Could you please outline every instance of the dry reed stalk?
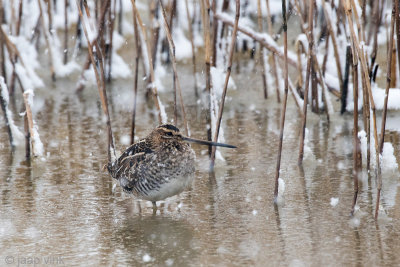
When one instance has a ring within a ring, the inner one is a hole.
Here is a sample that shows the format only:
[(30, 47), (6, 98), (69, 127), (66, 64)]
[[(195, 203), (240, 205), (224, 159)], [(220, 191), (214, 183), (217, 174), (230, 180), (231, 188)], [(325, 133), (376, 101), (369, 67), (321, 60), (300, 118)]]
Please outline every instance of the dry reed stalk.
[[(248, 28), (244, 28), (240, 26), (238, 26), (238, 31), (246, 35), (251, 38), (255, 41), (259, 42), (262, 46), (281, 58), (282, 59), (284, 59), (284, 54), (273, 44), (268, 43), (260, 34)], [(214, 17), (219, 20), (232, 27), (234, 23), (223, 16), (217, 13)], [(299, 67), (298, 66), (296, 61), (291, 58), (288, 58), (288, 63), (295, 68)]]
[[(52, 48), (49, 41), (50, 37), (49, 38), (49, 33), (50, 31), (46, 29), (45, 28), (45, 23), (43, 11), (41, 3), (41, 0), (38, 0), (39, 9), (40, 13), (41, 25), (42, 25), (43, 33), (45, 37), (46, 46), (48, 50), (49, 55), (50, 71), (52, 80), (55, 81), (56, 78), (55, 73), (53, 62), (53, 57)], [(49, 17), (49, 29), (51, 24), (50, 22), (51, 12), (48, 7)]]
[(295, 44), (296, 54), (297, 54), (298, 66), (299, 66), (298, 71), (298, 75), (296, 83), (297, 85), (297, 90), (300, 94), (300, 88), (302, 88), (303, 84), (303, 72), (301, 55), (302, 53), (306, 54), (305, 46), (303, 42), (302, 41), (298, 39)]
[(320, 79), (318, 79), (318, 83), (320, 84), (322, 93), (322, 101), (323, 101), (326, 114), (328, 123), (330, 120), (330, 112), (331, 114), (330, 106), (328, 103), (327, 97), (326, 95), (328, 91), (327, 90), (322, 72), (320, 68), (316, 57), (314, 53), (314, 61), (313, 59), (314, 66), (317, 71), (318, 75), (319, 75)]
[[(81, 20), (79, 14), (78, 15), (78, 20), (76, 28), (76, 49), (80, 50), (81, 49), (82, 41), (82, 37)], [(84, 0), (79, 0), (81, 9), (83, 8), (83, 6), (82, 1)], [(87, 62), (88, 60), (90, 63), (89, 55), (88, 58)]]
[(36, 50), (37, 50), (38, 52), (39, 48), (40, 32), (41, 18), (39, 15), (35, 26), (33, 32), (32, 36), (30, 40), (31, 43), (36, 42), (35, 45)]
[[(176, 82), (176, 86), (174, 89), (174, 96), (176, 100), (176, 87), (177, 87), (180, 99), (181, 113), (182, 111), (185, 130), (185, 135), (189, 135), (188, 127), (184, 105), (183, 100), (181, 88), (177, 73), (176, 59), (175, 56), (175, 47), (167, 20), (164, 8), (161, 0), (159, 0), (159, 2), (162, 12), (167, 39), (169, 43), (169, 48), (172, 61), (172, 63), (174, 74), (174, 78)], [(175, 124), (177, 124), (177, 115), (175, 119)], [(176, 111), (176, 107), (173, 108), (175, 108)], [(176, 106), (176, 102), (175, 105)]]
[[(277, 98), (277, 102), (280, 103), (280, 89), (277, 67), (277, 62), (276, 64), (277, 58), (276, 60), (276, 56), (273, 52), (272, 57), (272, 72), (274, 77), (276, 90)], [(270, 10), (269, 1), (270, 0), (266, 0), (267, 14), (267, 22), (268, 32), (271, 36), (273, 35), (272, 24), (272, 18)]]
[[(96, 56), (96, 67), (98, 66), (100, 70), (99, 69), (102, 85), (102, 89), (104, 97), (105, 95), (105, 100), (106, 106), (108, 106), (107, 101), (105, 83), (105, 72), (104, 68), (105, 62), (104, 56), (105, 52), (105, 49), (104, 44), (105, 46), (103, 35), (99, 36), (98, 33), (93, 43), (96, 49), (96, 53), (92, 54)], [(88, 21), (92, 30), (95, 30), (95, 26), (89, 22), (91, 18), (90, 10), (87, 4), (87, 0), (83, 2)], [(111, 4), (111, 0), (109, 0), (103, 3), (103, 4), (106, 9), (109, 9)], [(99, 41), (99, 39), (102, 44), (102, 47), (100, 47)], [(88, 43), (90, 43), (88, 38)]]
[(119, 0), (119, 6), (118, 21), (118, 32), (121, 36), (122, 34), (122, 27), (123, 11), (123, 5), (122, 0)]
[[(360, 150), (358, 135), (358, 59), (354, 53), (352, 56), (353, 81), (353, 105), (354, 109), (353, 114), (353, 173), (354, 193), (352, 206), (351, 211), (351, 215), (354, 215), (355, 206), (357, 202), (358, 190), (359, 190), (358, 185), (358, 170), (359, 164), (358, 162)], [(348, 51), (350, 52), (349, 46)]]
[[(4, 34), (0, 34), (0, 63), (1, 73), (0, 75), (4, 77), (5, 83), (7, 83), (7, 76), (5, 64), (6, 59), (5, 61), (4, 45), (5, 41), (3, 35)], [(4, 18), (4, 8), (2, 2), (2, 0), (0, 0), (0, 24), (1, 26), (4, 22), (3, 20)]]
[[(78, 82), (77, 87), (75, 90), (78, 92), (80, 92), (84, 89), (85, 85), (83, 81), (85, 80), (84, 74), (86, 70), (90, 68), (91, 62), (90, 55), (88, 52), (80, 77), (80, 82)], [(107, 10), (108, 6), (109, 0), (107, 0), (103, 6), (101, 12), (100, 18), (97, 23), (97, 28), (99, 29), (98, 36), (103, 36), (105, 27), (104, 27)], [(81, 10), (83, 7), (83, 2), (81, 2)], [(90, 45), (93, 46), (94, 44), (94, 40)], [(79, 16), (79, 21), (81, 21), (80, 17)], [(82, 24), (81, 22), (80, 25)]]
[[(173, 24), (168, 24), (164, 8), (161, 1), (158, 1), (159, 6), (161, 7), (161, 11), (163, 18), (164, 24), (164, 28), (166, 32), (167, 39), (169, 50), (169, 54), (171, 54), (174, 58), (175, 56), (175, 46), (173, 42), (171, 34), (168, 25), (172, 25)], [(174, 73), (173, 78), (173, 100), (174, 106), (173, 110), (174, 116), (174, 123), (176, 127), (178, 124), (178, 119), (177, 98), (177, 90), (176, 86), (177, 74), (175, 67), (175, 65), (173, 65), (173, 69)], [(173, 22), (172, 18), (173, 14), (172, 10), (173, 6), (173, 2), (170, 3), (172, 3), (171, 12), (171, 18), (170, 22)], [(163, 46), (162, 51), (164, 48), (164, 41), (166, 40), (162, 40)], [(167, 35), (169, 34), (170, 36)]]
[[(293, 8), (291, 1), (288, 1), (288, 6), (287, 17), (287, 21), (289, 21), (291, 17), (291, 16), (293, 13), (294, 15)], [(274, 41), (277, 41), (280, 37), (283, 30), (283, 25), (282, 23), (279, 29), (278, 29), (276, 34), (273, 37)]]
[[(169, 28), (172, 34), (174, 18), (176, 15), (176, 0), (171, 0), (173, 1), (168, 1), (168, 4), (167, 9), (164, 9), (169, 13), (168, 22)], [(168, 41), (166, 37), (165, 36), (161, 42), (162, 46), (161, 47), (161, 53), (162, 53), (170, 49), (168, 48), (169, 44)], [(168, 52), (166, 52), (167, 56), (166, 55), (165, 63), (169, 64), (171, 60), (170, 57), (170, 53)], [(174, 75), (173, 78), (173, 85), (176, 89), (176, 81)]]
[(393, 53), (392, 54), (394, 43), (394, 29), (395, 19), (398, 11), (396, 7), (396, 1), (393, 1), (392, 15), (391, 20), (390, 30), (389, 43), (387, 67), (386, 83), (385, 94), (383, 110), (382, 114), (381, 129), (379, 148), (379, 152), (382, 153), (384, 144), (385, 129), (387, 113), (387, 107), (389, 92), (390, 86), (391, 88), (392, 67), (392, 63)]
[[(282, 0), (282, 13), (283, 17), (284, 45), (284, 95), (282, 108), (281, 113), (279, 144), (277, 163), (276, 169), (275, 182), (274, 197), (275, 203), (277, 203), (279, 180), (280, 169), (281, 157), (283, 141), (283, 137), (285, 121), (286, 109), (288, 90), (288, 58), (287, 54), (288, 50), (287, 37), (287, 23), (286, 4), (286, 0)], [(312, 25), (311, 28), (312, 30)]]
[[(109, 112), (108, 108), (107, 97), (105, 87), (104, 72), (101, 51), (98, 46), (96, 37), (93, 42), (96, 47), (96, 51), (98, 51), (97, 56), (99, 60), (100, 71), (100, 75), (97, 69), (92, 46), (90, 40), (84, 21), (81, 7), (79, 5), (78, 0), (76, 2), (82, 23), (81, 23), (88, 45), (88, 50), (93, 68), (96, 77), (96, 81), (102, 105), (103, 111), (107, 119), (108, 139), (108, 161), (111, 162), (114, 157), (115, 159), (115, 149), (113, 137)], [(85, 8), (87, 17), (90, 18), (89, 10), (87, 6), (86, 1), (84, 1)], [(110, 0), (105, 1), (105, 6), (109, 6)]]
[[(299, 97), (300, 97), (295, 90), (294, 86), (289, 77), (289, 90), (290, 90), (295, 101), (296, 107), (298, 108), (299, 114), (302, 117), (303, 116), (301, 104), (299, 102), (297, 97), (298, 96)], [(297, 93), (297, 96), (296, 95)]]
[(174, 21), (173, 19), (176, 15), (176, 7), (177, 3), (176, 0), (172, 0), (170, 3), (169, 10), (170, 13), (168, 25), (169, 25), (169, 30), (170, 28), (172, 33), (173, 25), (173, 21)]
[(106, 58), (108, 62), (108, 66), (106, 78), (107, 78), (107, 82), (111, 82), (112, 76), (111, 77), (112, 67), (112, 59), (113, 39), (113, 34), (115, 26), (116, 8), (116, 0), (114, 0), (114, 4), (113, 5), (114, 9), (112, 11), (112, 7), (110, 4), (110, 8), (108, 12), (109, 16), (108, 20), (108, 24), (109, 30), (108, 29), (109, 37), (109, 43), (107, 48), (105, 52), (106, 52)]
[[(319, 83), (322, 89), (322, 99), (324, 104), (328, 122), (329, 122), (330, 118), (330, 112), (326, 97), (327, 90), (327, 86), (324, 82), (324, 77), (323, 72), (320, 67), (315, 52), (311, 49), (312, 83), (312, 97), (313, 105), (315, 102), (315, 113), (319, 113), (318, 95), (318, 91), (317, 82)], [(311, 35), (312, 31), (304, 29), (303, 25), (305, 24), (301, 16), (300, 17), (301, 22), (300, 26), (303, 32), (306, 36), (309, 43), (313, 41), (313, 36)], [(296, 6), (299, 13), (300, 11), (300, 7), (298, 1), (296, 1)], [(317, 72), (319, 76), (319, 79), (317, 79)], [(312, 109), (314, 112), (314, 105)], [(328, 39), (326, 42), (328, 43)], [(299, 54), (298, 59), (299, 61)]]
[[(208, 0), (200, 0), (201, 5), (202, 23), (204, 35), (205, 45), (205, 58), (206, 72), (205, 70), (206, 76), (206, 86), (208, 110), (210, 110), (206, 113), (207, 135), (207, 140), (211, 141), (211, 134), (212, 136), (211, 129), (211, 76), (210, 72), (211, 58), (211, 51), (210, 28), (209, 12), (210, 8)], [(212, 149), (209, 146), (209, 155), (211, 156)], [(215, 18), (217, 14), (215, 14), (214, 17)], [(215, 24), (215, 19), (214, 21)]]
[[(262, 47), (260, 47), (259, 51), (259, 55), (261, 66), (262, 64), (261, 69), (262, 70), (261, 75), (263, 83), (264, 97), (266, 100), (268, 97), (267, 78), (266, 74), (264, 58), (264, 48)], [(257, 15), (258, 27), (260, 32), (263, 32), (262, 20), (261, 1), (262, 0), (257, 0)]]
[(351, 2), (351, 6), (354, 14), (357, 27), (358, 31), (358, 37), (361, 42), (363, 42), (365, 39), (365, 34), (363, 25), (360, 20), (360, 18), (357, 11), (357, 6), (355, 4), (354, 0), (350, 0)]
[[(379, 143), (379, 154), (382, 154), (383, 150), (384, 143), (385, 129), (387, 113), (387, 105), (388, 101), (389, 91), (391, 80), (392, 65), (392, 61), (394, 37), (394, 27), (396, 14), (396, 1), (393, 1), (393, 4), (391, 18), (390, 34), (389, 41), (388, 57), (387, 66), (387, 71), (386, 82), (385, 95), (383, 111), (382, 115), (381, 132)], [(378, 217), (380, 199), (382, 184), (382, 176), (380, 172), (380, 167), (378, 170), (378, 180), (376, 204), (375, 213), (375, 221)], [(379, 162), (379, 157), (378, 160)]]
[[(238, 28), (238, 24), (240, 15), (240, 0), (236, 0), (236, 6), (235, 19), (233, 31), (229, 50), (229, 56), (228, 61), (227, 72), (225, 78), (223, 91), (219, 108), (217, 121), (216, 128), (213, 139), (214, 142), (217, 142), (221, 123), (224, 106), (225, 99), (229, 80), (231, 72), (233, 57), (236, 41)], [(217, 147), (213, 146), (212, 149), (210, 165), (210, 170), (212, 171), (214, 169), (216, 148)]]
[[(362, 12), (361, 16), (361, 20), (363, 25), (367, 25), (366, 16), (366, 10), (367, 0), (362, 0), (361, 7)], [(365, 39), (366, 37), (364, 34), (364, 40), (367, 40)]]
[(98, 21), (98, 15), (99, 11), (97, 10), (99, 10), (98, 5), (99, 7), (99, 0), (94, 0), (95, 4), (94, 9), (95, 19), (97, 23)]
[[(23, 92), (23, 96), (26, 112), (26, 116), (28, 124), (29, 134), (30, 143), (32, 147), (31, 151), (34, 153), (35, 149), (36, 144), (35, 141), (33, 127), (33, 120), (32, 113), (28, 98), (29, 92), (25, 92), (24, 94)], [(33, 154), (33, 156), (37, 156), (34, 154)]]
[[(93, 43), (96, 49), (96, 53), (91, 55), (96, 55), (96, 58), (92, 57), (98, 62), (92, 61), (92, 65), (95, 66), (93, 69), (97, 71), (97, 66), (99, 67), (100, 79), (102, 87), (101, 93), (102, 101), (104, 101), (104, 107), (106, 107), (104, 112), (106, 116), (106, 122), (108, 134), (108, 148), (109, 146), (108, 153), (109, 158), (113, 159), (116, 157), (115, 150), (114, 141), (111, 124), (111, 121), (108, 108), (108, 101), (105, 83), (106, 80), (104, 67), (105, 63), (104, 56), (105, 52), (105, 48), (104, 35), (97, 35), (95, 38)], [(88, 6), (86, 1), (83, 2), (89, 24), (91, 17), (90, 10)], [(111, 0), (107, 0), (109, 1), (103, 2), (104, 9), (108, 10), (110, 13), (111, 4)], [(92, 24), (88, 25), (94, 30), (95, 26)], [(102, 43), (102, 47), (100, 47), (99, 42), (99, 38)], [(87, 35), (86, 34), (87, 41), (89, 45), (90, 43)], [(105, 26), (100, 24), (100, 26)], [(93, 64), (98, 63), (95, 65)]]
[[(14, 94), (15, 82), (16, 75), (15, 70), (15, 65), (16, 64), (12, 63), (12, 70), (11, 79), (9, 87), (9, 92), (10, 96)], [(20, 28), (22, 16), (22, 13), (23, 1), (21, 0), (19, 2), (19, 7), (17, 24), (16, 29), (16, 36), (18, 36), (20, 32)], [(14, 57), (14, 62), (18, 61), (17, 60), (17, 57)]]
[[(25, 155), (26, 159), (30, 159), (31, 154), (30, 141), (31, 136), (30, 135), (28, 119), (27, 112), (25, 112), (24, 119), (24, 124), (25, 142)], [(16, 76), (16, 77), (19, 83), (22, 92), (25, 92), (25, 90), (21, 81), (17, 73)], [(22, 60), (21, 58), (21, 63), (23, 63)], [(9, 52), (10, 54), (10, 51)]]
[(381, 18), (379, 10), (379, 6), (380, 0), (376, 0), (378, 1), (371, 1), (374, 5), (372, 9), (371, 10), (372, 15), (371, 24), (371, 28), (373, 25), (373, 30), (370, 30), (368, 36), (367, 45), (369, 45), (372, 34), (373, 32), (374, 36), (373, 43), (373, 47), (371, 55), (371, 62), (369, 72), (371, 73), (377, 56), (378, 48), (378, 39), (377, 41), (379, 29), (381, 22)]
[(47, 5), (47, 12), (49, 24), (48, 25), (48, 30), (51, 35), (53, 34), (52, 29), (53, 31), (53, 18), (51, 10), (52, 10), (51, 6), (52, 4), (50, 0), (44, 0)]
[[(363, 48), (360, 48), (360, 44), (356, 35), (354, 31), (353, 21), (351, 16), (352, 12), (349, 1), (342, 0), (343, 5), (345, 9), (346, 16), (348, 21), (351, 35), (351, 39), (353, 43), (353, 47), (356, 50), (352, 52), (357, 54), (359, 59), (361, 63), (361, 67), (363, 74), (365, 78), (365, 83), (367, 87), (369, 95), (370, 101), (370, 106), (372, 111), (374, 131), (375, 146), (376, 156), (376, 165), (378, 172), (378, 180), (381, 179), (379, 152), (378, 142), (379, 142), (377, 131), (376, 118), (376, 110), (371, 88), (369, 77), (368, 70), (364, 54)], [(378, 184), (378, 192), (379, 194), (377, 200), (377, 204), (375, 212), (375, 220), (378, 216), (379, 204), (379, 200), (380, 194), (379, 181)]]
[(328, 26), (329, 36), (331, 36), (333, 46), (334, 50), (334, 54), (336, 63), (337, 74), (338, 74), (340, 88), (343, 88), (343, 78), (342, 71), (339, 54), (337, 46), (336, 33), (334, 33), (333, 28), (333, 26), (330, 17), (328, 13), (325, 5), (325, 1), (321, 1), (323, 2), (323, 7), (326, 21), (327, 21)]
[(361, 77), (362, 81), (363, 99), (363, 122), (367, 137), (367, 163), (366, 163), (368, 172), (370, 169), (370, 113), (369, 96), (368, 91), (365, 84), (365, 78), (362, 74)]
[[(9, 137), (10, 144), (12, 149), (14, 149), (15, 145), (14, 144), (13, 137), (11, 129), (11, 126), (8, 119), (10, 115), (9, 113), (8, 115), (8, 103), (6, 103), (6, 101), (3, 97), (4, 92), (2, 91), (6, 89), (4, 88), (0, 85), (0, 105), (3, 112), (4, 118), (4, 120), (6, 124), (7, 130)], [(0, 79), (5, 79), (2, 77), (0, 77)]]
[(311, 53), (311, 57), (312, 55), (311, 62), (311, 110), (316, 113), (318, 114), (320, 113), (319, 106), (318, 86), (317, 75), (315, 68), (315, 58), (313, 57), (312, 50)]
[(351, 54), (351, 49), (350, 45), (348, 45), (346, 51), (346, 57), (345, 74), (344, 79), (343, 86), (341, 89), (341, 114), (343, 114), (346, 110), (347, 99), (348, 91), (348, 87), (350, 71), (351, 59), (352, 52)]
[(30, 143), (30, 136), (29, 125), (27, 113), (25, 111), (24, 119), (24, 123), (25, 141), (25, 155), (26, 159), (29, 159), (31, 154)]
[(399, 78), (400, 76), (400, 1), (397, 1), (396, 8), (396, 39), (397, 43), (396, 48), (397, 46), (397, 63), (399, 71)]
[(136, 120), (136, 110), (137, 96), (138, 76), (139, 61), (141, 50), (139, 44), (139, 39), (140, 37), (139, 32), (137, 26), (136, 12), (133, 10), (133, 23), (134, 27), (135, 45), (135, 60), (134, 81), (134, 89), (133, 110), (132, 115), (131, 134), (131, 138), (130, 143), (132, 144), (134, 143)]
[(186, 14), (187, 14), (188, 26), (189, 37), (191, 45), (192, 53), (192, 62), (193, 68), (194, 82), (194, 86), (195, 96), (198, 97), (197, 81), (196, 68), (195, 45), (194, 47), (193, 32), (192, 21), (190, 15), (188, 5), (188, 0), (185, 0)]
[[(18, 49), (14, 43), (12, 42), (11, 41), (8, 36), (4, 31), (2, 27), (0, 27), (0, 34), (3, 41), (4, 39), (4, 44), (5, 44), (8, 51), (9, 57), (10, 62), (15, 65), (14, 58), (19, 58), (21, 66), (25, 69), (27, 76), (30, 76), (29, 72), (27, 71), (23, 60)], [(21, 81), (20, 82), (19, 77), (16, 73), (16, 78), (18, 79), (21, 86), (22, 93), (24, 90)]]
[[(300, 140), (299, 153), (298, 164), (301, 165), (303, 161), (304, 151), (304, 143), (305, 133), (307, 114), (307, 106), (309, 91), (310, 84), (311, 66), (312, 55), (313, 41), (312, 35), (313, 27), (313, 23), (314, 5), (312, 4), (313, 0), (310, 0), (309, 9), (308, 25), (311, 33), (310, 36), (308, 51), (308, 55), (306, 71), (306, 77), (304, 97), (303, 107), (302, 126), (300, 134)], [(301, 62), (299, 62), (300, 66)]]
[[(10, 84), (9, 88), (9, 92), (10, 96), (14, 94), (15, 82), (16, 75), (15, 70), (15, 65), (16, 64), (12, 63), (12, 71)], [(18, 17), (16, 29), (16, 36), (19, 36), (21, 23), (22, 15), (22, 13), (23, 1), (21, 0), (19, 2)], [(15, 62), (19, 59), (16, 57), (13, 58), (14, 62)]]
[(22, 17), (23, 3), (23, 1), (21, 0), (19, 0), (18, 14), (18, 18), (16, 28), (16, 33), (15, 33), (17, 37), (20, 33), (20, 29)]
[[(11, 5), (11, 10), (7, 11), (10, 13), (11, 13), (10, 20), (10, 25), (11, 25), (15, 25), (16, 17), (15, 13), (15, 9), (13, 1), (12, 0), (10, 7)], [(11, 35), (12, 33), (12, 26), (10, 27)], [(4, 4), (2, 3), (1, 3), (2, 5)]]
[(354, 43), (353, 47), (357, 50), (352, 52), (357, 54), (359, 59), (361, 63), (361, 67), (365, 80), (365, 84), (368, 90), (368, 92), (370, 100), (370, 105), (372, 110), (373, 116), (374, 131), (375, 145), (377, 155), (376, 160), (377, 158), (377, 166), (379, 166), (379, 155), (378, 143), (377, 141), (378, 139), (376, 123), (376, 110), (374, 101), (372, 93), (371, 86), (369, 78), (368, 70), (364, 54), (364, 52), (363, 48), (360, 48), (360, 44), (358, 40), (354, 31), (353, 24), (351, 16), (351, 11), (350, 4), (346, 6), (344, 2), (346, 0), (342, 0), (343, 4), (344, 4), (345, 8), (346, 15), (349, 22), (349, 26), (351, 34), (351, 39)]
[(326, 67), (328, 56), (329, 47), (330, 39), (330, 32), (328, 31), (325, 38), (325, 54), (323, 59), (322, 68), (322, 73), (325, 78)]
[(396, 69), (397, 60), (396, 57), (396, 49), (395, 45), (393, 45), (392, 54), (393, 54), (392, 57), (391, 66), (392, 64), (392, 70), (395, 70), (391, 72), (391, 79), (390, 88), (395, 88), (397, 83), (397, 76), (395, 71)]
[(157, 89), (155, 85), (154, 84), (155, 79), (154, 72), (153, 63), (150, 52), (150, 46), (149, 41), (147, 37), (147, 32), (145, 28), (139, 13), (136, 7), (135, 1), (131, 0), (132, 6), (136, 15), (137, 20), (139, 25), (142, 32), (142, 35), (146, 45), (148, 60), (150, 72), (151, 85), (154, 101), (155, 104), (157, 109), (159, 122), (160, 124), (162, 123), (161, 112), (159, 102)]
[(159, 34), (160, 28), (158, 20), (158, 1), (149, 1), (150, 18), (151, 24), (151, 38), (152, 36), (151, 43), (151, 50), (147, 53), (151, 53), (153, 68), (157, 67), (156, 66), (157, 60), (157, 54), (159, 42)]
[[(212, 33), (211, 37), (212, 49), (211, 62), (211, 66), (216, 67), (217, 61), (217, 47), (216, 49), (218, 38), (218, 23), (213, 16), (212, 25)], [(218, 2), (214, 0), (213, 2), (212, 0), (211, 8), (213, 15), (214, 16), (215, 16), (216, 12), (216, 2)], [(209, 0), (205, 0), (207, 1)]]
[(63, 54), (64, 52), (64, 58), (63, 63), (66, 64), (67, 64), (68, 58), (68, 11), (67, 13), (68, 5), (68, 0), (64, 0), (64, 49)]

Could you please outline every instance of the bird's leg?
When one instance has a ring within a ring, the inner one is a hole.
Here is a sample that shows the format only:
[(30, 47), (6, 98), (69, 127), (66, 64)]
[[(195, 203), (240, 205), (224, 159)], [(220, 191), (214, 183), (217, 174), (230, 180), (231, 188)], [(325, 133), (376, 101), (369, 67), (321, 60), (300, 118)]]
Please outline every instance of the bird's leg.
[(156, 214), (157, 210), (157, 206), (155, 201), (152, 202), (153, 208), (153, 214)]

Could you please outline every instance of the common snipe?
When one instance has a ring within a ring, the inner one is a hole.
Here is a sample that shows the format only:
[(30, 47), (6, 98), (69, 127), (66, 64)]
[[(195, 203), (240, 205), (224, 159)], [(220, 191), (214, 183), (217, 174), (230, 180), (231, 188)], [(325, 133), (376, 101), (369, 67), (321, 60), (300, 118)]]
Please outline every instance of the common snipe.
[(190, 142), (205, 145), (218, 146), (232, 148), (237, 148), (231, 145), (195, 139), (183, 136), (175, 126), (168, 124), (164, 124), (156, 128), (145, 138), (127, 148), (117, 160), (107, 165), (108, 171), (114, 179), (117, 179), (125, 192), (134, 194), (138, 198), (151, 201), (153, 205), (153, 209), (156, 210), (156, 201), (162, 200), (180, 193), (190, 186), (194, 178), (195, 166), (195, 154), (189, 143)]

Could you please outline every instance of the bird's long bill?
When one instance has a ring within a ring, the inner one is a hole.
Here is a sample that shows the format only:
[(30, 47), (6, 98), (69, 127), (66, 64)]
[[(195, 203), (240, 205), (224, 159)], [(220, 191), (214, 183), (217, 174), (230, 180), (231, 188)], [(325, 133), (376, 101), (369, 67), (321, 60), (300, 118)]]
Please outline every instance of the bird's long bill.
[(187, 142), (190, 142), (203, 145), (213, 146), (217, 146), (231, 148), (237, 148), (237, 147), (232, 145), (221, 143), (216, 142), (208, 141), (197, 139), (187, 137), (183, 137), (183, 140)]

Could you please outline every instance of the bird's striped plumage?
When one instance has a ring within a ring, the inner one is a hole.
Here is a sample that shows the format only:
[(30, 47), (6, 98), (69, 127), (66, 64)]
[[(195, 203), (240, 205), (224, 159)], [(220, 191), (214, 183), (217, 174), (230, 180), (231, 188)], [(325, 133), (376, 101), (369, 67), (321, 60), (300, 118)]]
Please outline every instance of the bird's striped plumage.
[(108, 170), (113, 178), (117, 179), (124, 191), (135, 195), (136, 197), (154, 202), (178, 194), (190, 186), (194, 178), (195, 166), (195, 154), (189, 144), (182, 141), (183, 137), (175, 126), (168, 125), (162, 125), (153, 130), (147, 137), (127, 148), (119, 158), (115, 162), (108, 165)]

